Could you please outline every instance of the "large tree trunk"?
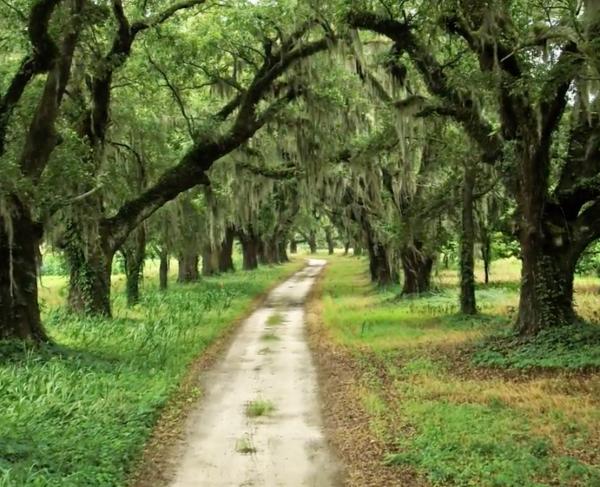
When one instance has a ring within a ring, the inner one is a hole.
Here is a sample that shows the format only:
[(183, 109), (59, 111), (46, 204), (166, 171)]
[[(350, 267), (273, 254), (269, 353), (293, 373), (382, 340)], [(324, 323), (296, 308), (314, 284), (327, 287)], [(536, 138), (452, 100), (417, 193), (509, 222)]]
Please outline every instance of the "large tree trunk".
[(335, 243), (333, 238), (332, 231), (331, 227), (326, 227), (325, 232), (328, 249), (328, 253), (329, 255), (333, 255), (335, 251)]
[(474, 188), (476, 180), (475, 166), (467, 162), (464, 169), (464, 175), (462, 193), (462, 210), (461, 227), (460, 250), (460, 305), (461, 313), (472, 315), (477, 313), (475, 291), (474, 262), (474, 245), (475, 235), (474, 212)]
[(344, 244), (344, 256), (347, 256), (349, 254), (349, 250), (351, 245), (349, 241), (346, 241)]
[(530, 149), (524, 144), (523, 159), (519, 165), (518, 212), (520, 219), (519, 238), (521, 247), (522, 269), (519, 308), (517, 328), (520, 335), (533, 335), (546, 328), (572, 323), (577, 319), (573, 307), (573, 283), (575, 266), (579, 256), (586, 246), (577, 246), (577, 250), (570, 239), (574, 236), (569, 232), (564, 230), (549, 218), (548, 209), (549, 203), (546, 198), (547, 184), (546, 163), (539, 157), (548, 157), (545, 151)]
[(114, 252), (100, 235), (91, 229), (86, 230), (85, 235), (76, 226), (72, 226), (68, 231), (65, 238), (65, 255), (70, 271), (68, 301), (68, 307), (72, 312), (88, 314), (111, 317), (111, 304), (110, 300), (111, 284), (111, 271)]
[(233, 262), (233, 248), (235, 233), (232, 228), (227, 228), (225, 234), (224, 238), (221, 244), (219, 251), (219, 272), (232, 272), (235, 270)]
[(206, 244), (203, 250), (202, 259), (202, 275), (206, 277), (214, 275), (218, 273), (219, 265), (219, 252), (216, 248), (215, 250), (210, 244)]
[(168, 286), (169, 259), (169, 253), (164, 249), (159, 250), (159, 257), (160, 261), (159, 266), (159, 289), (162, 291), (166, 290)]
[(369, 266), (371, 281), (380, 286), (392, 285), (394, 281), (392, 271), (386, 248), (381, 244), (373, 239), (371, 235), (367, 235), (367, 244), (369, 256)]
[(180, 253), (178, 260), (178, 283), (188, 283), (197, 281), (199, 278), (198, 263), (199, 265), (199, 256), (196, 252), (190, 251)]
[(292, 239), (290, 242), (290, 253), (292, 254), (296, 254), (297, 252), (297, 243), (294, 237)]
[(124, 259), (126, 278), (126, 288), (127, 306), (133, 306), (139, 302), (139, 286), (142, 275), (145, 258), (146, 234), (143, 224), (130, 235), (127, 242), (123, 245), (122, 252)]
[(433, 258), (422, 251), (422, 245), (418, 242), (414, 245), (409, 246), (402, 250), (401, 256), (404, 279), (402, 294), (405, 295), (419, 294), (430, 290), (431, 274), (433, 263)]
[(251, 232), (240, 231), (239, 236), (242, 247), (243, 259), (243, 270), (252, 270), (258, 268), (258, 255), (259, 239)]
[(311, 230), (308, 235), (307, 242), (309, 246), (310, 252), (310, 254), (316, 254), (318, 249), (317, 245), (316, 232), (313, 230)]
[(522, 269), (519, 308), (517, 327), (520, 335), (533, 335), (546, 328), (570, 324), (576, 321), (576, 314), (573, 307), (573, 285), (575, 268), (579, 254), (574, 255), (573, 249), (567, 244), (556, 246), (554, 241), (544, 241), (540, 238), (529, 238), (521, 239)]
[(41, 323), (38, 302), (37, 273), (37, 256), (41, 234), (41, 227), (32, 221), (30, 211), (15, 198), (14, 207), (7, 210), (11, 214), (0, 214), (0, 339), (24, 339), (36, 341), (43, 341), (47, 338)]

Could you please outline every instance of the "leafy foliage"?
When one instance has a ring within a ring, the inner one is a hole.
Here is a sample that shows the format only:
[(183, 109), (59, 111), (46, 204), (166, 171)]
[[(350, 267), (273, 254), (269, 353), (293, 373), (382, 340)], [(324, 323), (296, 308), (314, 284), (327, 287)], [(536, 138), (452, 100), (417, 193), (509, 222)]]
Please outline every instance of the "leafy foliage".
[(546, 369), (583, 370), (600, 370), (600, 327), (583, 323), (579, 325), (551, 328), (540, 332), (536, 338), (525, 339), (512, 335), (494, 338), (482, 346), (475, 354), (473, 360), (477, 365), (522, 369), (540, 368)]

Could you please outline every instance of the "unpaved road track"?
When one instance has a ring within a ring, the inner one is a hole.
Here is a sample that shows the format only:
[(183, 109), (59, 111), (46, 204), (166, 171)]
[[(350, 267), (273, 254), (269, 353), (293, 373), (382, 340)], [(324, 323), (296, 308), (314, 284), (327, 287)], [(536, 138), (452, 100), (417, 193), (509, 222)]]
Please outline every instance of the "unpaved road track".
[[(253, 313), (242, 325), (225, 357), (205, 376), (203, 397), (199, 406), (190, 416), (186, 426), (186, 437), (172, 486), (181, 487), (201, 486), (324, 487), (342, 485), (339, 464), (328, 448), (323, 432), (319, 409), (316, 372), (305, 337), (304, 301), (316, 277), (323, 267), (325, 261), (311, 260), (305, 268), (271, 292), (264, 305)], [(274, 406), (274, 411), (266, 416), (248, 417), (246, 410), (249, 403), (257, 400), (266, 401)], [(268, 323), (269, 317), (275, 314), (281, 314), (281, 323)]]

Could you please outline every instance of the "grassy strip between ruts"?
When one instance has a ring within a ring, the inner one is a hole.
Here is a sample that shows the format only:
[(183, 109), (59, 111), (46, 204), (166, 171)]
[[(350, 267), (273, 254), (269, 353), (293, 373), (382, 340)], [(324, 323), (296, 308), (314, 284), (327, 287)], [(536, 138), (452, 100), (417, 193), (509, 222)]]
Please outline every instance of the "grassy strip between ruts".
[[(362, 259), (333, 257), (321, 284), (323, 296), (321, 319), (324, 333), (336, 347), (347, 351), (353, 359), (357, 394), (368, 415), (371, 435), (387, 448), (379, 460), (406, 473), (402, 485), (420, 485), (424, 480), (433, 485), (488, 486), (600, 486), (600, 377), (598, 370), (600, 343), (597, 325), (584, 325), (573, 329), (568, 338), (562, 329), (535, 342), (513, 343), (509, 340), (510, 314), (516, 304), (516, 286), (509, 281), (480, 288), (478, 294), (482, 314), (473, 318), (456, 315), (457, 291), (449, 272), (438, 277), (439, 290), (429, 295), (411, 299), (397, 298), (400, 289), (374, 290), (366, 277), (366, 262)], [(592, 317), (600, 305), (596, 283), (587, 279), (576, 282), (579, 312)], [(419, 474), (410, 481), (411, 472)]]
[(115, 298), (113, 319), (95, 319), (69, 316), (57, 309), (46, 310), (45, 321), (48, 331), (57, 344), (39, 349), (30, 349), (9, 343), (2, 344), (0, 366), (0, 412), (0, 486), (104, 486), (123, 485), (134, 462), (139, 457), (163, 407), (177, 390), (190, 364), (249, 310), (254, 298), (266, 291), (271, 285), (301, 267), (300, 261), (281, 266), (261, 268), (251, 272), (240, 272), (204, 279), (197, 284), (172, 286), (166, 293), (160, 293), (150, 284), (144, 292), (141, 303), (131, 310), (125, 309), (121, 294)]

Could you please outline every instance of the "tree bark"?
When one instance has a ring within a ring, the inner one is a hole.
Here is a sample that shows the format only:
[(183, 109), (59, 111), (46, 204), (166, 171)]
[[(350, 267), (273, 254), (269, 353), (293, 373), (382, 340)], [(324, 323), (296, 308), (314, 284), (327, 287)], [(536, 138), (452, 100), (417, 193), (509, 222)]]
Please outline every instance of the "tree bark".
[(140, 298), (139, 289), (140, 281), (142, 278), (143, 268), (145, 259), (146, 233), (143, 224), (131, 234), (128, 240), (122, 249), (124, 259), (126, 278), (126, 289), (127, 305), (132, 306), (138, 303)]
[(260, 240), (258, 247), (258, 259), (260, 264), (265, 265), (271, 265), (279, 263), (279, 250), (277, 242), (272, 238), (265, 240)]
[(307, 242), (309, 246), (310, 252), (310, 254), (316, 254), (318, 249), (317, 246), (316, 232), (313, 230), (311, 230), (308, 235)]
[(567, 244), (558, 245), (550, 238), (535, 238), (530, 235), (526, 235), (521, 239), (522, 269), (518, 319), (517, 326), (520, 335), (535, 335), (541, 330), (552, 327), (561, 326), (574, 323), (577, 319), (573, 304), (573, 284), (576, 263), (580, 254)]
[(278, 259), (280, 263), (284, 263), (289, 262), (289, 258), (287, 254), (287, 243), (284, 239), (278, 243)]
[(240, 231), (239, 236), (242, 247), (243, 259), (243, 270), (252, 270), (258, 268), (258, 255), (259, 239), (250, 231)]
[(484, 282), (486, 285), (489, 284), (490, 279), (491, 257), (491, 238), (489, 232), (487, 228), (483, 228), (481, 235), (481, 253), (484, 269)]
[(68, 307), (72, 312), (109, 317), (111, 316), (111, 274), (114, 251), (107, 246), (99, 234), (83, 236), (81, 230), (75, 226), (71, 226), (66, 235), (66, 242), (64, 246), (66, 259), (70, 270), (68, 301)]
[(212, 248), (210, 244), (204, 245), (202, 256), (202, 275), (206, 277), (214, 275), (218, 273), (219, 265), (219, 250)]
[(369, 235), (367, 237), (367, 245), (369, 256), (369, 266), (371, 281), (380, 286), (385, 286), (393, 284), (393, 279), (391, 267), (388, 257), (387, 251), (383, 245), (376, 241)]
[(433, 265), (433, 258), (425, 254), (422, 250), (422, 244), (418, 243), (407, 247), (401, 252), (401, 257), (404, 279), (402, 294), (407, 295), (419, 294), (430, 290), (431, 277), (431, 273)]
[(462, 193), (462, 210), (461, 227), (460, 250), (460, 309), (463, 314), (473, 315), (477, 313), (475, 290), (474, 261), (474, 248), (475, 234), (474, 211), (474, 190), (476, 179), (476, 165), (467, 162), (464, 169)]
[(178, 260), (178, 283), (189, 283), (198, 281), (199, 277), (198, 265), (199, 263), (199, 256), (196, 252), (190, 251), (180, 253)]
[(290, 253), (292, 254), (296, 254), (297, 252), (297, 242), (294, 237), (293, 239), (290, 241)]
[(168, 287), (169, 258), (169, 254), (165, 249), (161, 249), (159, 253), (159, 257), (160, 261), (159, 266), (159, 289), (164, 292)]
[(325, 232), (328, 249), (328, 253), (329, 255), (333, 255), (335, 251), (335, 244), (332, 233), (331, 227), (326, 227)]
[(219, 251), (219, 272), (232, 272), (235, 270), (233, 262), (233, 249), (235, 233), (233, 228), (227, 228), (225, 234), (224, 238), (221, 244)]
[(11, 208), (10, 215), (0, 215), (0, 279), (0, 339), (22, 339), (38, 342), (48, 340), (41, 322), (38, 301), (37, 272), (37, 262), (36, 258), (41, 237), (41, 227), (32, 221), (30, 210), (14, 197), (14, 208)]

